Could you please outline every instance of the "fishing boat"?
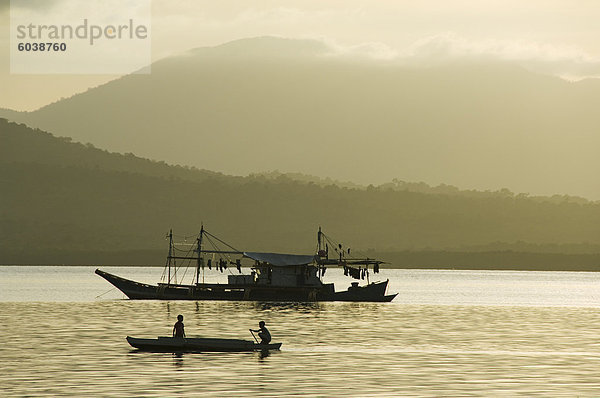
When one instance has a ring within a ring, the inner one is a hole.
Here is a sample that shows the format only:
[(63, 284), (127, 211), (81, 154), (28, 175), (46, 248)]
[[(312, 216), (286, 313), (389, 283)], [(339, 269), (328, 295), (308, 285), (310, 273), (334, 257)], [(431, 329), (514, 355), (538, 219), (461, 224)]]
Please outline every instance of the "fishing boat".
[[(202, 226), (193, 246), (184, 242), (184, 250), (175, 243), (172, 230), (168, 233), (169, 247), (167, 259), (161, 282), (154, 285), (138, 282), (124, 278), (96, 269), (95, 273), (104, 278), (131, 299), (180, 300), (283, 301), (305, 302), (324, 301), (377, 302), (391, 302), (397, 294), (385, 294), (390, 280), (371, 282), (371, 271), (374, 275), (379, 272), (382, 261), (365, 257), (350, 257), (350, 250), (335, 242), (319, 229), (317, 238), (318, 242), (316, 254), (306, 255), (240, 251), (209, 232)], [(352, 282), (347, 290), (335, 291), (333, 283), (324, 283), (322, 279), (327, 269), (332, 267), (343, 268), (345, 275), (358, 280), (366, 280), (366, 284), (361, 286), (358, 282)], [(204, 283), (205, 272), (216, 271), (229, 273), (227, 283)], [(181, 283), (182, 268), (188, 269), (194, 267), (192, 283)], [(249, 267), (251, 273), (242, 274), (242, 267)], [(330, 247), (336, 253), (330, 258)]]
[(250, 351), (279, 350), (283, 343), (260, 344), (252, 341), (237, 339), (199, 338), (169, 337), (159, 337), (155, 339), (145, 338), (136, 338), (127, 336), (128, 343), (133, 347), (143, 351), (160, 352), (237, 352)]

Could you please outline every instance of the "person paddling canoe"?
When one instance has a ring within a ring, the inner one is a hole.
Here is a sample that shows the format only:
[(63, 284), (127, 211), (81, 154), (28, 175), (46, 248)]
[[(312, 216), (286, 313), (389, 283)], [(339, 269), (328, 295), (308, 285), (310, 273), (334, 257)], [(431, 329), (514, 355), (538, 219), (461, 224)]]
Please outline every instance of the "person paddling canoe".
[(183, 315), (178, 315), (177, 317), (178, 321), (174, 324), (173, 331), (173, 337), (185, 337), (185, 334), (183, 320)]
[(271, 340), (271, 335), (269, 331), (266, 327), (264, 321), (260, 321), (259, 324), (259, 329), (256, 330), (250, 329), (251, 332), (258, 332), (258, 336), (262, 339), (261, 340), (260, 344), (269, 344)]

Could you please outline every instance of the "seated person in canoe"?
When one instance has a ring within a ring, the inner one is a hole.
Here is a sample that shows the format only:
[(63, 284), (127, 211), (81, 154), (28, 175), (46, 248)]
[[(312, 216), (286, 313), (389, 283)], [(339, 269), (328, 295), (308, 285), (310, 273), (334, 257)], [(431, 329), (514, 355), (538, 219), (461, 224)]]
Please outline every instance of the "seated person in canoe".
[(264, 321), (260, 321), (259, 324), (259, 329), (256, 330), (250, 329), (251, 332), (258, 332), (258, 336), (262, 339), (261, 340), (260, 344), (269, 344), (271, 340), (271, 335), (269, 331), (266, 327)]

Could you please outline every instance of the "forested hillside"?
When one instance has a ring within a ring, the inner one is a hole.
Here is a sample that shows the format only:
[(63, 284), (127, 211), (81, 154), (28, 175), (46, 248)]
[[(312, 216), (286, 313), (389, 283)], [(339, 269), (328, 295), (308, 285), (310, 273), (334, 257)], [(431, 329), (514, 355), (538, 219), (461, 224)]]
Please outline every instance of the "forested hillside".
[[(393, 190), (388, 187), (348, 188), (295, 180), (284, 175), (277, 178), (235, 177), (117, 154), (71, 142), (28, 127), (0, 120), (0, 263), (52, 262), (57, 263), (162, 263), (166, 244), (164, 237), (170, 227), (182, 235), (195, 235), (202, 223), (211, 231), (243, 250), (307, 252), (314, 250), (317, 227), (322, 226), (325, 232), (355, 249), (383, 252), (463, 251), (474, 252), (502, 250), (525, 247), (537, 252), (558, 253), (563, 246), (572, 254), (600, 254), (600, 204), (596, 202), (546, 201), (502, 193), (470, 197), (466, 196)], [(436, 260), (443, 267), (443, 257)]]

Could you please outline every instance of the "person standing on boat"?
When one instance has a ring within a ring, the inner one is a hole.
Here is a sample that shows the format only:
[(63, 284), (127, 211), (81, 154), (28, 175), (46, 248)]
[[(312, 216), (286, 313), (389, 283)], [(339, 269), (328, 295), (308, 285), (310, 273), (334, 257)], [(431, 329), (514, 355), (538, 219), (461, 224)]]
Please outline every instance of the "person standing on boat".
[(184, 325), (183, 320), (183, 315), (178, 315), (177, 317), (178, 321), (174, 324), (173, 331), (173, 337), (185, 337)]
[(269, 344), (271, 340), (271, 335), (269, 331), (266, 327), (264, 321), (260, 321), (259, 324), (259, 329), (257, 330), (250, 329), (250, 331), (254, 332), (258, 332), (258, 336), (262, 339), (261, 340), (260, 344)]

